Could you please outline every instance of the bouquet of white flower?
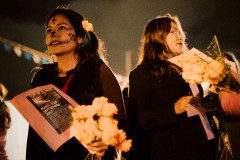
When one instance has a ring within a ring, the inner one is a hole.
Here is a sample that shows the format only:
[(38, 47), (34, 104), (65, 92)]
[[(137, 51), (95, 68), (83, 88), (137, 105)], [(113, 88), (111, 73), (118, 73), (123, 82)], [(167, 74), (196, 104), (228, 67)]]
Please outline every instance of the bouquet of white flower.
[(181, 62), (182, 74), (183, 79), (187, 82), (191, 84), (200, 84), (203, 82), (208, 82), (213, 85), (216, 85), (223, 80), (224, 76), (225, 78), (224, 66), (223, 64), (209, 57), (208, 57), (203, 53), (193, 48), (193, 49), (189, 51), (189, 52), (182, 55), (180, 62)]
[[(122, 129), (118, 129), (118, 121), (113, 118), (113, 115), (117, 113), (117, 108), (113, 103), (109, 103), (107, 98), (105, 97), (98, 97), (93, 100), (92, 105), (84, 105), (78, 106), (74, 108), (71, 108), (72, 112), (73, 121), (72, 126), (77, 130), (77, 134), (74, 136), (83, 144), (88, 144), (93, 142), (93, 141), (101, 139), (106, 145), (113, 146), (117, 151), (117, 160), (122, 158), (121, 157), (121, 151), (125, 151), (125, 152), (129, 151), (132, 144), (132, 140), (128, 139), (126, 139), (127, 135), (126, 134)], [(99, 157), (95, 159), (102, 159)]]

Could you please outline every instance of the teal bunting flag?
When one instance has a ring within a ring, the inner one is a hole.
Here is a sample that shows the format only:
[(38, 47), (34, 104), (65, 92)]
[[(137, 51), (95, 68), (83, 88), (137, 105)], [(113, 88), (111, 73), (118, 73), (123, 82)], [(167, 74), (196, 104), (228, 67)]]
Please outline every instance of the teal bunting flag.
[(24, 55), (25, 59), (30, 60), (32, 60), (32, 55), (30, 53), (24, 52)]
[(10, 52), (11, 52), (12, 47), (10, 45), (3, 43), (3, 47), (5, 51)]
[(45, 64), (49, 63), (47, 59), (43, 58), (41, 58), (41, 64)]

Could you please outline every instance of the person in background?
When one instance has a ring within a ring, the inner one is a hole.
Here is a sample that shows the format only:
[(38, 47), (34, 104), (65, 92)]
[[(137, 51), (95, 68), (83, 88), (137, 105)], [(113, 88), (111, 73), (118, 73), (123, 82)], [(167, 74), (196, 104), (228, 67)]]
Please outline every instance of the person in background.
[[(103, 52), (104, 52), (101, 40), (98, 38), (93, 30), (93, 26), (83, 16), (76, 12), (65, 7), (56, 7), (50, 14), (47, 20), (46, 29), (46, 40), (45, 40), (48, 50), (48, 52), (56, 57), (57, 62), (49, 64), (44, 64), (39, 67), (37, 67), (31, 83), (32, 88), (43, 85), (49, 84), (53, 84), (64, 91), (80, 105), (87, 105), (91, 104), (94, 98), (97, 97), (103, 96), (108, 98), (109, 102), (114, 103), (118, 109), (118, 113), (115, 118), (119, 121), (119, 128), (124, 129), (127, 123), (127, 118), (125, 110), (120, 87), (111, 69), (106, 64)], [(108, 160), (112, 160), (114, 158), (115, 150), (111, 147), (105, 144), (101, 140), (91, 143), (93, 144), (82, 144), (74, 137), (61, 146), (56, 152), (52, 151), (51, 149), (34, 130), (30, 125), (29, 127), (26, 155), (26, 160), (84, 160), (89, 152)]]
[[(230, 143), (232, 149), (233, 159), (236, 160), (240, 160), (240, 141), (239, 137), (240, 133), (240, 93), (236, 93), (225, 89), (220, 89), (218, 92), (218, 97), (220, 101), (222, 109), (226, 114), (225, 117), (225, 122), (227, 130), (229, 135)], [(239, 65), (239, 63), (234, 54), (230, 54), (230, 57), (228, 54), (224, 56), (226, 56), (229, 61), (235, 62), (236, 66), (236, 73), (235, 71), (231, 71), (231, 75), (239, 82), (240, 82)]]
[(221, 104), (222, 110), (226, 113), (225, 118), (225, 122), (227, 130), (229, 135), (230, 143), (232, 149), (232, 153), (234, 158), (234, 160), (240, 160), (240, 141), (239, 137), (240, 131), (240, 94), (234, 93), (227, 91), (222, 90), (218, 92), (218, 96)]
[[(131, 129), (131, 135), (133, 139), (133, 147), (131, 154), (133, 160), (155, 160), (159, 159), (170, 160), (213, 160), (216, 158), (217, 146), (217, 138), (208, 139), (199, 115), (188, 117), (187, 111), (195, 106), (199, 106), (201, 102), (200, 98), (193, 96), (193, 92), (188, 83), (185, 82), (181, 75), (181, 68), (169, 62), (168, 59), (179, 55), (187, 50), (185, 39), (185, 35), (177, 16), (173, 16), (167, 14), (150, 20), (145, 27), (143, 34), (139, 59), (137, 67), (130, 72), (129, 79), (129, 94), (128, 113)], [(198, 88), (200, 93), (202, 88)]]
[(4, 100), (7, 95), (8, 91), (4, 85), (0, 83), (0, 160), (8, 160), (8, 156), (7, 153), (5, 149), (6, 143), (6, 139), (7, 131), (10, 127), (11, 123), (10, 111), (6, 104), (5, 104)]
[[(240, 94), (238, 94), (234, 92), (228, 91), (223, 89), (223, 90), (220, 89), (218, 93), (219, 101), (220, 99), (222, 109), (228, 114), (238, 116), (240, 115)], [(239, 67), (240, 69), (239, 62), (239, 61), (234, 54), (230, 52), (227, 52), (223, 54), (224, 58), (235, 64), (236, 68), (232, 68), (235, 70), (231, 70), (231, 74), (240, 84), (240, 72)]]

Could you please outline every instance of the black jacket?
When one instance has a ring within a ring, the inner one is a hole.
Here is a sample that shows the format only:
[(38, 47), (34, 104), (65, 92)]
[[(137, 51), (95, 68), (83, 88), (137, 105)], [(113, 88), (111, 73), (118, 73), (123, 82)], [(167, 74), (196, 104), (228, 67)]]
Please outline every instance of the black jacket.
[(128, 107), (129, 111), (129, 118), (132, 129), (133, 147), (132, 160), (177, 160), (211, 160), (215, 159), (217, 148), (217, 139), (207, 140), (206, 134), (200, 119), (199, 116), (187, 117), (186, 112), (177, 116), (174, 110), (174, 103), (180, 98), (184, 96), (192, 95), (191, 89), (178, 73), (172, 73), (171, 77), (166, 77), (161, 81), (153, 75), (147, 65), (140, 65), (130, 73), (129, 82), (129, 103)]

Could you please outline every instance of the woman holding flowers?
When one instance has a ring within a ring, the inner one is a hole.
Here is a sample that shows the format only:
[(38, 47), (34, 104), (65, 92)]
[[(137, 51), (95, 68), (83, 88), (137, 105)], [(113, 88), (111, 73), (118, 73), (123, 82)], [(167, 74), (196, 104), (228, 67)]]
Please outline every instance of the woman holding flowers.
[[(102, 96), (108, 98), (109, 102), (114, 103), (117, 107), (118, 113), (115, 117), (118, 121), (119, 128), (124, 128), (127, 120), (123, 103), (120, 87), (114, 75), (109, 67), (103, 61), (103, 50), (100, 42), (93, 30), (92, 24), (85, 20), (83, 16), (72, 10), (62, 7), (58, 7), (50, 13), (47, 21), (46, 30), (46, 43), (48, 50), (48, 52), (56, 57), (57, 62), (49, 64), (44, 64), (36, 68), (36, 71), (31, 83), (32, 87), (35, 87), (48, 84), (53, 84), (64, 91), (76, 101), (80, 105), (87, 105), (91, 104), (94, 98)], [(89, 144), (83, 144), (74, 137), (61, 146), (56, 152), (52, 151), (51, 149), (30, 126), (29, 129), (27, 144), (26, 160), (63, 160), (84, 160), (89, 152), (95, 154), (103, 159), (112, 160), (114, 155), (113, 150), (114, 149), (103, 143), (100, 139)]]
[[(201, 106), (201, 98), (194, 96), (189, 84), (185, 82), (181, 75), (181, 68), (169, 62), (168, 59), (181, 54), (187, 50), (185, 40), (185, 36), (180, 23), (177, 17), (167, 14), (150, 20), (145, 27), (142, 40), (139, 63), (135, 69), (131, 71), (129, 78), (129, 118), (132, 129), (132, 133), (133, 142), (132, 159), (141, 160), (155, 160), (159, 159), (174, 160), (211, 160), (215, 159), (217, 148), (217, 140), (213, 137), (208, 139), (199, 115), (189, 117), (186, 112), (195, 106)], [(198, 87), (200, 95), (202, 92)]]

